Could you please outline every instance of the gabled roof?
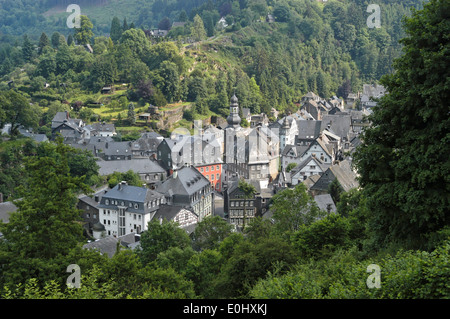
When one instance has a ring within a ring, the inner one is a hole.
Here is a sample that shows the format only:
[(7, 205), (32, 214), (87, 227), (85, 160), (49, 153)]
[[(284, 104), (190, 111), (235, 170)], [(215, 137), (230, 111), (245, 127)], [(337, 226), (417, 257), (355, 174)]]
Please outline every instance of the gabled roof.
[(111, 156), (115, 155), (120, 156), (127, 156), (132, 154), (131, 149), (131, 142), (113, 142), (115, 141), (105, 144), (106, 148), (103, 150), (105, 155), (107, 156)]
[(144, 187), (140, 187), (128, 185), (124, 185), (118, 184), (114, 188), (107, 192), (108, 193), (103, 194), (102, 199), (112, 199), (120, 201), (121, 200), (135, 202), (140, 203), (144, 203), (148, 201), (153, 198), (158, 198), (163, 197), (163, 194), (153, 190)]
[(124, 247), (130, 247), (136, 243), (136, 235), (133, 233), (131, 233), (126, 235), (118, 237), (118, 238), (111, 236), (99, 239), (93, 242), (83, 245), (83, 248), (88, 249), (98, 250), (101, 254), (107, 254), (111, 258), (113, 257), (117, 250), (119, 244)]
[(312, 156), (308, 156), (303, 162), (298, 165), (290, 172), (292, 177), (299, 172), (312, 161), (314, 161), (316, 166), (320, 167), (322, 171), (324, 171), (329, 168), (331, 164), (326, 164), (316, 157)]
[[(289, 156), (300, 157), (306, 152), (309, 147), (309, 145), (286, 145), (282, 152), (281, 156)], [(294, 154), (292, 155), (289, 153), (293, 152)]]
[(320, 134), (322, 121), (310, 120), (299, 120), (297, 121), (298, 131), (298, 137), (301, 139), (309, 138), (312, 139), (316, 139)]
[(352, 122), (350, 114), (327, 114), (322, 116), (321, 130), (328, 129), (328, 125), (330, 131), (335, 134), (342, 138), (346, 137), (351, 129)]
[(165, 171), (161, 165), (155, 161), (154, 161), (147, 158), (145, 159), (117, 160), (113, 161), (98, 161), (97, 163), (99, 166), (99, 174), (102, 176), (110, 175), (116, 172), (124, 173), (131, 170), (139, 174), (152, 173), (165, 173)]
[(209, 180), (204, 177), (198, 170), (193, 167), (184, 167), (176, 171), (172, 177), (163, 182), (157, 189), (160, 193), (171, 195), (191, 195), (207, 186), (211, 186)]
[(99, 123), (98, 122), (93, 124), (86, 126), (92, 130), (99, 132), (115, 132), (115, 124)]
[(345, 160), (328, 168), (327, 170), (311, 188), (311, 189), (326, 190), (331, 182), (330, 178), (330, 174), (336, 178), (342, 187), (346, 192), (353, 188), (360, 187), (358, 182), (356, 173), (352, 170), (350, 162)]
[(193, 211), (187, 209), (180, 206), (167, 205), (166, 204), (162, 205), (161, 205), (153, 217), (153, 219), (157, 219), (161, 218), (166, 220), (169, 221), (173, 220), (179, 212), (187, 211), (193, 214), (198, 217)]
[(319, 208), (320, 209), (326, 211), (331, 210), (329, 211), (335, 213), (336, 211), (336, 206), (330, 194), (323, 194), (321, 195), (316, 195), (314, 198), (314, 200), (317, 204)]

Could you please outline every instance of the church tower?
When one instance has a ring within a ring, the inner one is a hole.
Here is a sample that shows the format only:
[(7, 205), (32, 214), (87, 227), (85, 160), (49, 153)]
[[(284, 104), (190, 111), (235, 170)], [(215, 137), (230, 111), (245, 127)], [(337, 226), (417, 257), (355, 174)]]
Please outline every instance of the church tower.
[(230, 108), (230, 114), (227, 118), (228, 128), (231, 127), (235, 129), (241, 128), (240, 127), (241, 119), (239, 116), (239, 111), (238, 100), (235, 94), (231, 99)]

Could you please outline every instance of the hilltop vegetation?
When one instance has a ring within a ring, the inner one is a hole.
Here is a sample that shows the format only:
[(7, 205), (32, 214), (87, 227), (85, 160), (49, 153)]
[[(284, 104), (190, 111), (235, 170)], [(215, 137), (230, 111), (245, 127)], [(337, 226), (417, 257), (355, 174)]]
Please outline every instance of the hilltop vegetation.
[[(345, 98), (349, 92), (360, 90), (363, 83), (378, 81), (382, 75), (392, 72), (392, 60), (399, 56), (401, 47), (398, 41), (404, 33), (399, 26), (402, 16), (408, 14), (410, 5), (420, 6), (420, 0), (397, 3), (389, 0), (381, 3), (382, 23), (380, 29), (369, 29), (366, 25), (366, 1), (329, 1), (324, 5), (314, 1), (279, 1), (252, 0), (246, 1), (157, 1), (144, 5), (138, 1), (127, 3), (126, 13), (133, 9), (141, 12), (122, 19), (109, 16), (107, 28), (100, 31), (96, 19), (88, 16), (84, 21), (90, 21), (92, 34), (85, 35), (83, 43), (89, 42), (95, 51), (93, 55), (86, 52), (83, 48), (74, 46), (80, 33), (67, 28), (64, 20), (57, 23), (59, 32), (47, 27), (46, 21), (39, 15), (43, 9), (34, 10), (33, 3), (24, 1), (22, 7), (18, 5), (1, 9), (9, 15), (27, 10), (39, 16), (34, 24), (40, 30), (36, 33), (30, 25), (15, 26), (16, 20), (6, 19), (2, 28), (11, 28), (14, 34), (31, 33), (13, 41), (5, 34), (0, 49), (0, 72), (3, 90), (11, 79), (15, 81), (15, 87), (28, 94), (33, 102), (50, 101), (73, 102), (76, 96), (83, 96), (87, 100), (103, 86), (118, 83), (131, 84), (126, 94), (130, 101), (156, 104), (160, 106), (177, 101), (197, 102), (195, 112), (200, 115), (227, 115), (229, 98), (234, 91), (239, 97), (241, 107), (249, 107), (253, 113), (269, 113), (272, 107), (282, 111), (291, 110), (302, 95), (311, 90), (326, 98), (335, 95)], [(186, 25), (173, 28), (166, 39), (150, 39), (146, 30), (152, 27), (170, 27), (173, 21), (185, 21)], [(201, 42), (186, 47), (195, 36), (191, 30), (205, 29)], [(105, 7), (113, 6), (118, 10), (125, 4), (120, 1), (96, 3)], [(230, 26), (223, 29), (216, 25), (222, 15)], [(267, 11), (274, 15), (275, 23), (266, 23)], [(41, 2), (44, 9), (53, 6), (55, 1)], [(50, 83), (50, 88), (43, 91), (44, 82)], [(59, 86), (65, 82), (64, 92)], [(111, 39), (103, 35), (111, 33)], [(200, 19), (194, 22), (196, 15)]]

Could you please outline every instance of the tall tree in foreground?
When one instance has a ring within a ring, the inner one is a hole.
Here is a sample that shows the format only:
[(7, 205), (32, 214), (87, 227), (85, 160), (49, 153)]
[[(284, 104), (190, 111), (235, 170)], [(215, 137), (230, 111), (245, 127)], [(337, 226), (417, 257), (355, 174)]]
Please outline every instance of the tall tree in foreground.
[(63, 139), (59, 138), (55, 144), (49, 143), (41, 143), (36, 151), (36, 155), (28, 158), (25, 162), (25, 168), (29, 176), (23, 186), (17, 187), (21, 199), (14, 202), (18, 208), (17, 212), (11, 214), (8, 224), (0, 223), (0, 231), (4, 236), (0, 242), (0, 268), (2, 272), (0, 279), (0, 286), (27, 282), (28, 279), (35, 278), (42, 282), (50, 280), (62, 280), (66, 268), (71, 262), (63, 261), (66, 255), (81, 242), (83, 230), (80, 220), (80, 211), (76, 208), (77, 192), (81, 190), (86, 194), (92, 191), (83, 183), (84, 177), (75, 177), (70, 174), (69, 159), (74, 153), (75, 149), (63, 144)]
[(364, 143), (357, 151), (354, 158), (360, 177), (360, 183), (364, 190), (368, 207), (372, 213), (369, 222), (370, 227), (374, 234), (377, 245), (384, 245), (390, 242), (397, 242), (412, 248), (424, 247), (428, 235), (449, 225), (450, 218), (448, 214), (450, 186), (450, 163), (448, 157), (450, 153), (450, 124), (449, 111), (450, 89), (450, 18), (450, 3), (445, 0), (432, 0), (419, 11), (414, 10), (411, 17), (405, 19), (404, 24), (407, 36), (400, 41), (404, 46), (404, 55), (394, 62), (396, 73), (383, 77), (381, 82), (389, 92), (379, 103), (370, 119), (373, 125), (366, 130), (363, 136)]
[(76, 194), (80, 189), (86, 193), (92, 192), (84, 182), (84, 177), (75, 177), (70, 174), (69, 158), (76, 153), (75, 149), (63, 144), (62, 138), (58, 138), (56, 144), (46, 143), (41, 144), (37, 151), (37, 156), (27, 159), (25, 167), (30, 177), (27, 182), (27, 189), (23, 188), (20, 191), (22, 199), (16, 202), (18, 209), (16, 213), (11, 214), (9, 224), (0, 224), (0, 229), (8, 243), (15, 253), (23, 258), (52, 258), (66, 253), (77, 244), (82, 237), (82, 225), (78, 223), (80, 219), (79, 210), (75, 207), (77, 199)]

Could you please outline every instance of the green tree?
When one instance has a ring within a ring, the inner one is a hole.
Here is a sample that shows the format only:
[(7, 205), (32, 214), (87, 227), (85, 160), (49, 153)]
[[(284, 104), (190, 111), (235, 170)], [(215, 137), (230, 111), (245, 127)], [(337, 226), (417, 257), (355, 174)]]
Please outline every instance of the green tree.
[(148, 223), (148, 229), (141, 234), (141, 249), (137, 252), (142, 263), (145, 265), (155, 260), (159, 254), (166, 251), (172, 247), (177, 247), (181, 249), (184, 249), (190, 245), (189, 235), (174, 222), (168, 222), (165, 218), (160, 224), (159, 220), (154, 219)]
[(43, 32), (40, 37), (40, 38), (38, 46), (38, 53), (41, 54), (42, 54), (44, 48), (48, 46), (50, 46), (50, 41), (46, 33), (44, 32)]
[(69, 34), (68, 38), (67, 39), (67, 44), (68, 46), (72, 46), (74, 43), (74, 39), (72, 34)]
[(33, 56), (34, 47), (27, 35), (24, 35), (23, 38), (22, 52), (23, 58), (26, 62), (29, 62)]
[(60, 43), (60, 33), (58, 32), (54, 32), (51, 37), (51, 43), (53, 47), (54, 48), (58, 48)]
[(111, 40), (115, 43), (118, 43), (122, 35), (123, 30), (119, 19), (116, 16), (112, 19), (110, 31), (110, 36)]
[(83, 45), (89, 44), (94, 34), (92, 30), (93, 29), (93, 25), (89, 18), (85, 15), (81, 15), (80, 18), (80, 28), (75, 28), (75, 31), (74, 38), (78, 44)]
[(192, 241), (192, 245), (195, 250), (213, 249), (217, 248), (224, 239), (231, 234), (232, 228), (230, 224), (225, 221), (219, 216), (211, 216), (207, 217), (197, 224), (197, 226), (194, 231), (191, 235)]
[(176, 100), (180, 86), (180, 79), (177, 66), (173, 63), (168, 61), (164, 61), (161, 66), (158, 72), (159, 76), (163, 79), (163, 83), (160, 84), (160, 88), (166, 99), (168, 103), (172, 103)]
[(128, 107), (127, 120), (129, 124), (130, 125), (134, 125), (136, 122), (136, 115), (134, 105), (133, 103), (130, 103)]
[(62, 271), (57, 269), (57, 262), (51, 261), (65, 255), (81, 241), (83, 229), (80, 222), (80, 211), (76, 208), (77, 198), (77, 192), (81, 191), (87, 194), (91, 192), (90, 188), (84, 184), (82, 177), (75, 177), (70, 174), (69, 159), (75, 150), (69, 146), (63, 144), (62, 138), (58, 138), (55, 144), (49, 143), (42, 143), (37, 151), (37, 155), (26, 159), (25, 167), (29, 174), (26, 187), (18, 187), (21, 199), (15, 202), (18, 208), (17, 212), (11, 214), (8, 224), (0, 223), (0, 230), (8, 243), (6, 246), (1, 245), (2, 276), (8, 277), (12, 282), (23, 281), (37, 274), (43, 277), (54, 276)]
[(314, 222), (307, 226), (303, 224), (294, 236), (294, 245), (300, 252), (303, 257), (317, 256), (323, 258), (329, 253), (339, 248), (347, 248), (350, 244), (350, 224), (348, 219), (339, 215), (339, 214), (332, 213), (322, 219)]
[(203, 298), (217, 298), (216, 286), (213, 284), (220, 271), (222, 264), (222, 255), (216, 250), (205, 249), (200, 252), (193, 255), (189, 260), (186, 267), (185, 277), (193, 282), (196, 294)]
[(337, 179), (334, 179), (330, 184), (328, 188), (328, 192), (331, 196), (335, 204), (337, 205), (340, 200), (340, 196), (341, 194), (344, 190), (341, 185)]
[(4, 91), (0, 92), (0, 103), (1, 107), (0, 114), (0, 127), (2, 128), (7, 123), (11, 124), (11, 135), (18, 135), (20, 126), (36, 129), (38, 126), (42, 113), (41, 109), (35, 105), (30, 105), (29, 101), (22, 95), (12, 90), (8, 91)]
[(118, 184), (122, 181), (126, 181), (128, 185), (140, 187), (144, 186), (139, 174), (131, 170), (128, 171), (124, 173), (116, 172), (115, 172), (107, 177), (108, 186), (111, 188), (115, 187)]
[(308, 225), (321, 216), (321, 213), (315, 202), (307, 192), (305, 184), (299, 184), (293, 189), (286, 189), (276, 194), (272, 199), (272, 203), (270, 209), (273, 213), (273, 218), (275, 222), (275, 227), (282, 233), (288, 233), (298, 231), (302, 225)]
[(55, 57), (56, 61), (56, 70), (57, 74), (63, 74), (73, 67), (73, 63), (74, 59), (71, 49), (66, 45), (67, 46), (60, 46), (60, 47)]
[(279, 237), (262, 239), (255, 244), (245, 241), (241, 242), (234, 250), (223, 266), (220, 273), (215, 281), (216, 289), (218, 296), (215, 298), (248, 298), (248, 293), (250, 289), (260, 278), (264, 278), (268, 272), (272, 272), (276, 269), (281, 272), (285, 272), (288, 268), (296, 262), (297, 256), (291, 245)]
[(135, 58), (141, 58), (146, 57), (149, 53), (151, 44), (148, 38), (145, 34), (143, 30), (139, 29), (131, 29), (123, 32), (122, 35), (121, 42), (124, 46), (129, 48), (135, 56)]
[(448, 18), (444, 13), (450, 9), (448, 1), (430, 0), (421, 11), (413, 11), (412, 17), (406, 18), (404, 25), (408, 36), (400, 41), (404, 45), (403, 54), (394, 64), (396, 72), (383, 78), (381, 82), (389, 93), (382, 98), (369, 119), (372, 124), (363, 134), (363, 143), (357, 150), (354, 158), (369, 211), (371, 211), (369, 225), (374, 234), (376, 245), (383, 246), (390, 242), (397, 241), (411, 247), (420, 247), (426, 244), (428, 235), (449, 224), (450, 219), (448, 214), (450, 185), (450, 168), (448, 158), (450, 151), (448, 128), (450, 124), (448, 114), (450, 67), (450, 58), (446, 53), (450, 47)]
[(202, 18), (197, 14), (194, 18), (193, 26), (191, 28), (191, 36), (194, 40), (195, 41), (200, 41), (206, 38), (206, 32)]

